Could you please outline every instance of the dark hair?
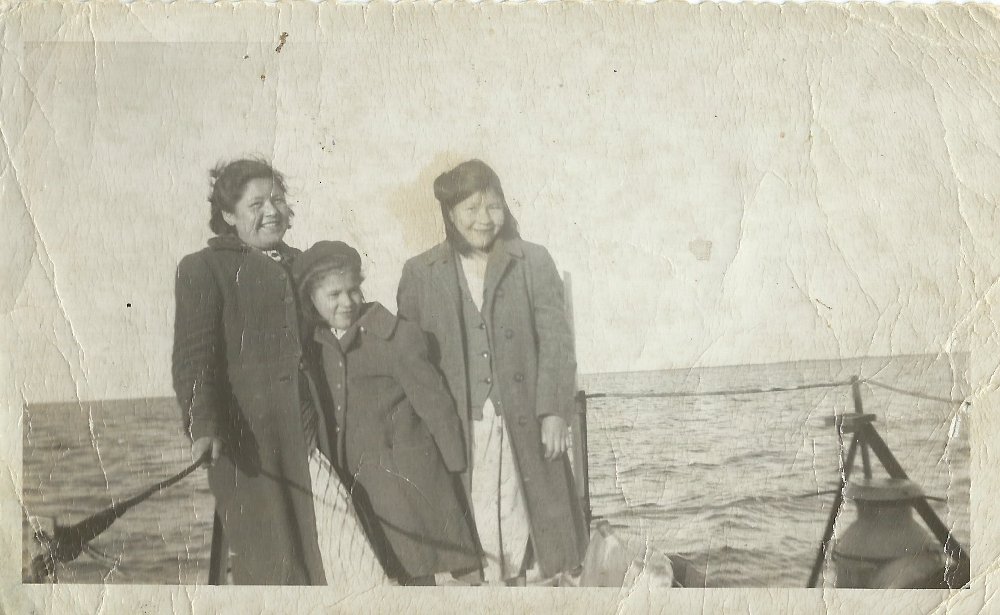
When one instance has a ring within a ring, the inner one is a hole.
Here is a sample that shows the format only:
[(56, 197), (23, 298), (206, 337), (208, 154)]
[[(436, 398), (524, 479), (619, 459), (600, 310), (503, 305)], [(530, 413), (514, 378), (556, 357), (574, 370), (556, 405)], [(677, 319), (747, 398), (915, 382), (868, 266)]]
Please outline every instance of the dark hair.
[(489, 190), (495, 192), (502, 202), (504, 209), (504, 221), (497, 238), (510, 239), (519, 238), (518, 225), (510, 210), (503, 193), (499, 178), (492, 168), (476, 158), (462, 163), (451, 170), (438, 176), (434, 183), (434, 192), (441, 208), (447, 240), (462, 254), (468, 254), (473, 249), (452, 222), (450, 214), (456, 205), (476, 193)]
[(352, 258), (350, 255), (338, 255), (327, 256), (309, 268), (297, 282), (300, 304), (302, 312), (304, 331), (310, 332), (317, 326), (323, 322), (312, 301), (312, 294), (316, 287), (331, 273), (351, 273), (359, 285), (364, 281), (360, 260)]
[(208, 200), (211, 206), (210, 229), (217, 235), (231, 234), (235, 229), (224, 220), (223, 212), (232, 213), (236, 204), (243, 196), (247, 183), (255, 179), (270, 179), (282, 193), (287, 193), (285, 177), (268, 163), (259, 159), (241, 159), (225, 163), (220, 163), (210, 171), (211, 183), (211, 193)]

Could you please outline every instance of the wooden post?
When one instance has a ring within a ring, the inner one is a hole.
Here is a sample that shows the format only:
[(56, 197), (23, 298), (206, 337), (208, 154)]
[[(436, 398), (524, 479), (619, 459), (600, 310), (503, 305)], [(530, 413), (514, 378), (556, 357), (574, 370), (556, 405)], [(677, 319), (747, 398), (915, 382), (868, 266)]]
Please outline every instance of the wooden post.
[(217, 511), (214, 515), (209, 567), (209, 572), (208, 585), (225, 585), (227, 580), (228, 558), (228, 545), (224, 533), (220, 517)]
[[(860, 431), (857, 435), (860, 440), (860, 444), (863, 472), (866, 479), (872, 478), (872, 474), (868, 443), (865, 440), (865, 431)], [(851, 376), (852, 393), (855, 410), (855, 414), (864, 414), (860, 386), (860, 380), (858, 376)]]
[(843, 468), (834, 501), (831, 507), (827, 522), (808, 582), (807, 588), (816, 588), (833, 534), (837, 518), (843, 504), (844, 494), (847, 481), (849, 479), (859, 445), (859, 437), (856, 432), (852, 434), (852, 439)]
[(580, 492), (580, 497), (586, 524), (589, 532), (592, 519), (592, 513), (589, 484), (589, 461), (587, 435), (587, 395), (583, 390), (577, 392), (576, 401), (577, 412), (574, 428), (574, 477)]
[[(874, 415), (863, 415), (858, 378), (854, 377), (851, 381), (855, 404), (855, 413), (849, 416), (843, 416), (834, 421), (840, 433), (852, 433), (852, 442), (845, 461), (840, 483), (807, 587), (816, 587), (832, 534), (837, 514), (843, 503), (843, 492), (851, 473), (856, 451), (860, 448), (865, 461), (866, 479), (871, 477), (870, 463), (867, 458), (869, 447), (891, 478), (909, 480), (908, 476), (872, 423)], [(954, 565), (945, 570), (945, 582), (948, 587), (954, 589), (966, 586), (971, 579), (971, 563), (968, 554), (930, 505), (925, 497), (921, 497), (912, 502), (913, 507), (940, 543), (948, 557), (952, 559)]]
[[(572, 457), (573, 474), (584, 515), (586, 526), (589, 532), (592, 515), (590, 501), (589, 478), (589, 461), (587, 437), (587, 398), (585, 392), (577, 388), (578, 384), (573, 386), (577, 389), (576, 398), (576, 413), (570, 426), (573, 443)], [(575, 349), (575, 320), (572, 297), (572, 280), (569, 272), (563, 272), (564, 296), (565, 311)]]

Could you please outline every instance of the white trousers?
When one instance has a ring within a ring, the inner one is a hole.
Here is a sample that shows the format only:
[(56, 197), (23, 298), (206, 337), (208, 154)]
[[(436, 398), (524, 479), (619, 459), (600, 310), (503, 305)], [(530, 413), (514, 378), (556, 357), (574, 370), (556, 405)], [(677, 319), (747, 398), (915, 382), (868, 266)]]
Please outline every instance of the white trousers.
[(483, 420), (473, 420), (473, 457), (470, 500), (481, 545), (484, 551), (484, 582), (499, 583), (521, 574), (530, 535), (529, 517), (518, 474), (503, 417), (497, 414), (491, 401), (487, 400), (483, 412)]

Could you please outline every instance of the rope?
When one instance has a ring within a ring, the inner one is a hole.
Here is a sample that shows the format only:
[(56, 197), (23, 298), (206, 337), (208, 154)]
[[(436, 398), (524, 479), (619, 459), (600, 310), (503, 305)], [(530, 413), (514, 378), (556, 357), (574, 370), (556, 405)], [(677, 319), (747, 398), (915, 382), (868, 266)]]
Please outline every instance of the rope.
[(125, 500), (114, 503), (109, 507), (71, 526), (55, 528), (52, 536), (41, 530), (36, 530), (35, 534), (43, 548), (43, 552), (33, 558), (31, 565), (32, 576), (40, 581), (46, 578), (53, 578), (56, 564), (75, 560), (82, 552), (90, 550), (89, 542), (102, 533), (130, 509), (154, 495), (180, 481), (193, 472), (205, 461), (204, 457), (172, 476), (156, 483), (139, 493)]
[(122, 512), (144, 501), (156, 493), (165, 489), (180, 481), (195, 471), (205, 461), (205, 457), (194, 462), (176, 474), (155, 484), (133, 497), (120, 503), (114, 504), (112, 508), (116, 507), (124, 508)]
[[(808, 492), (789, 496), (793, 499), (801, 499), (809, 497), (814, 497), (835, 494), (842, 492), (838, 489), (829, 489), (831, 490), (826, 490), (814, 492)], [(921, 495), (920, 497), (927, 500), (947, 503), (948, 499), (939, 496)]]
[(933, 396), (917, 392), (910, 391), (894, 387), (872, 379), (862, 379), (861, 382), (895, 392), (917, 398), (955, 405), (961, 405), (967, 402), (964, 400), (956, 400), (948, 398)]
[(851, 385), (850, 381), (822, 383), (784, 387), (780, 387), (749, 389), (742, 389), (720, 390), (701, 392), (673, 392), (651, 393), (590, 393), (586, 394), (587, 399), (598, 398), (622, 398), (626, 399), (645, 398), (666, 398), (714, 396), (726, 396), (746, 394), (764, 394), (778, 392), (788, 392), (811, 389), (834, 388)]
[[(649, 398), (676, 398), (714, 396), (726, 396), (752, 394), (766, 394), (780, 392), (791, 392), (811, 389), (834, 388), (851, 385), (852, 381), (843, 381), (839, 382), (821, 383), (793, 386), (765, 388), (716, 390), (701, 392), (690, 391), (645, 393), (586, 393), (586, 399), (607, 398), (636, 399)], [(922, 399), (955, 405), (962, 405), (967, 401), (934, 396), (902, 389), (871, 379), (859, 379), (859, 381), (874, 386), (898, 393)]]

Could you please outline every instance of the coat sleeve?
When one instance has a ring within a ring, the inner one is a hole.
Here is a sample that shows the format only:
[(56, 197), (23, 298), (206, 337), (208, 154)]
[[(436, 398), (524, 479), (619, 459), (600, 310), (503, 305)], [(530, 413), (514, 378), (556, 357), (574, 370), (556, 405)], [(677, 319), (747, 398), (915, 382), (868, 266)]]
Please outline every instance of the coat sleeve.
[(398, 288), (397, 295), (397, 311), (400, 317), (414, 323), (420, 323), (421, 314), (420, 314), (418, 282), (413, 271), (414, 266), (413, 261), (408, 261), (404, 266)]
[(207, 262), (203, 256), (197, 253), (184, 257), (178, 267), (175, 286), (176, 304), (172, 361), (173, 386), (181, 409), (184, 430), (194, 439), (219, 435), (219, 410), (227, 396), (228, 386), (225, 380), (221, 294)]
[(461, 472), (466, 469), (467, 461), (462, 424), (456, 410), (454, 402), (442, 376), (429, 359), (427, 347), (423, 334), (417, 326), (405, 321), (399, 321), (394, 335), (396, 362), (395, 376), (415, 412), (429, 429), (448, 469), (452, 472)]
[(527, 279), (530, 286), (531, 308), (534, 322), (538, 353), (538, 373), (536, 393), (536, 414), (540, 417), (551, 415), (561, 416), (568, 422), (573, 418), (575, 411), (575, 394), (576, 364), (572, 334), (565, 309), (564, 286), (553, 259), (545, 248), (538, 246), (528, 256), (525, 263), (529, 269)]

